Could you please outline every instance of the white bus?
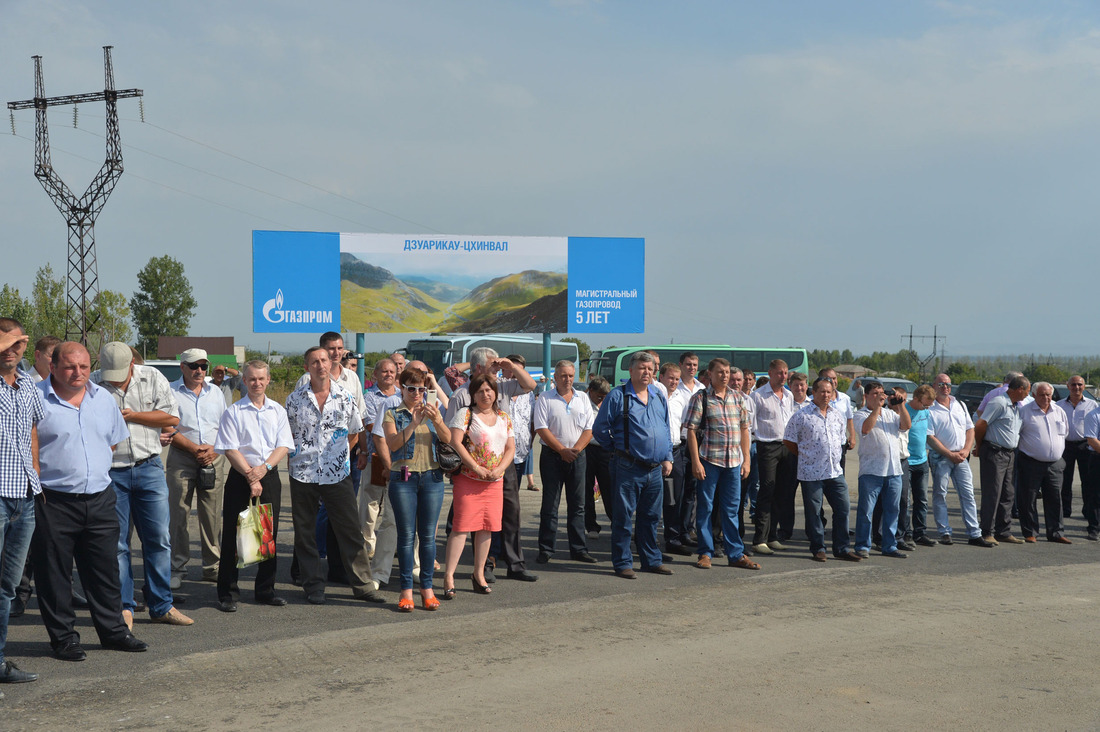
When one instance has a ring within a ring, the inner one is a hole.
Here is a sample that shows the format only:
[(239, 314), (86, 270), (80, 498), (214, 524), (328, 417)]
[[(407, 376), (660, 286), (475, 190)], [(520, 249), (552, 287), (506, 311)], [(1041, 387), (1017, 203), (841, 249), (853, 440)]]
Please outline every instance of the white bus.
[[(537, 379), (547, 370), (543, 363), (543, 339), (539, 337), (496, 334), (433, 334), (429, 337), (411, 339), (404, 350), (407, 360), (421, 360), (430, 367), (443, 384), (442, 371), (452, 365), (469, 361), (469, 355), (474, 349), (482, 347), (492, 348), (502, 357), (515, 354), (525, 358), (527, 371)], [(553, 364), (563, 359), (571, 361), (578, 368), (579, 354), (577, 344), (571, 342), (553, 341), (551, 345), (551, 364), (548, 370), (552, 372)]]

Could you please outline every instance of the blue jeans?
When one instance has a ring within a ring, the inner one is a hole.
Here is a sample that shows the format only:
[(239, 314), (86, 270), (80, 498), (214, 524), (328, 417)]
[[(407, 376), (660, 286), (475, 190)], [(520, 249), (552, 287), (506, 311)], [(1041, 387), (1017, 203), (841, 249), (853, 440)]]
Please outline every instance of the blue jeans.
[(848, 535), (850, 504), (847, 485), (843, 475), (819, 481), (801, 481), (804, 506), (805, 530), (809, 540), (811, 553), (825, 550), (824, 529), (822, 521), (822, 510), (823, 498), (827, 500), (833, 512), (832, 542), (834, 556), (840, 556), (849, 552), (849, 540)]
[(0, 550), (2, 550), (2, 566), (0, 566), (0, 665), (4, 662), (4, 650), (6, 643), (10, 606), (21, 579), (35, 525), (34, 498), (0, 498)]
[(973, 487), (973, 477), (968, 461), (955, 464), (930, 449), (929, 460), (932, 475), (933, 509), (937, 529), (941, 535), (951, 535), (951, 530), (946, 500), (949, 477), (954, 483), (959, 500), (962, 517), (969, 539), (981, 536)]
[(116, 508), (120, 529), (118, 552), (119, 571), (123, 609), (133, 611), (135, 607), (129, 526), (131, 517), (141, 543), (144, 568), (143, 597), (152, 617), (161, 617), (173, 607), (173, 596), (169, 586), (171, 571), (168, 489), (163, 465), (158, 455), (140, 466), (111, 469), (110, 475), (116, 496)]
[(391, 471), (388, 494), (397, 528), (397, 556), (399, 561), (401, 590), (411, 590), (413, 586), (414, 544), (419, 535), (420, 585), (422, 589), (432, 589), (436, 548), (435, 535), (444, 495), (444, 484), (442, 470), (433, 470), (422, 472), (411, 472), (408, 480), (402, 480), (402, 471)]
[(611, 474), (612, 488), (606, 497), (612, 499), (612, 561), (614, 569), (620, 570), (632, 567), (631, 541), (632, 537), (631, 524), (636, 509), (637, 515), (636, 543), (644, 569), (662, 565), (662, 557), (657, 538), (657, 527), (661, 514), (663, 494), (663, 478), (660, 464), (650, 470), (632, 461), (616, 456), (611, 459)]
[(882, 498), (882, 553), (890, 553), (897, 550), (897, 535), (900, 495), (902, 482), (901, 475), (888, 476), (860, 475), (858, 479), (858, 502), (855, 535), (855, 551), (866, 551), (870, 549), (874, 508), (881, 492)]
[(714, 545), (711, 514), (716, 500), (723, 533), (723, 541), (726, 555), (730, 561), (736, 561), (744, 555), (744, 547), (739, 528), (739, 506), (741, 495), (741, 466), (724, 468), (702, 460), (706, 478), (697, 485), (697, 512), (696, 527), (698, 539), (698, 555), (712, 557), (714, 553)]

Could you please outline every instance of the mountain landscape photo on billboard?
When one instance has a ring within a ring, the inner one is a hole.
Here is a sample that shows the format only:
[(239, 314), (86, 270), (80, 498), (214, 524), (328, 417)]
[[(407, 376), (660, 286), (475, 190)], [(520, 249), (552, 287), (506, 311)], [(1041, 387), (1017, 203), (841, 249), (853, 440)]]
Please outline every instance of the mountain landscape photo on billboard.
[(567, 273), (561, 272), (527, 269), (482, 280), (471, 273), (432, 273), (398, 274), (364, 260), (370, 254), (344, 252), (340, 256), (341, 302), (341, 323), (346, 330), (358, 332), (430, 332), (434, 331), (515, 333), (524, 332), (567, 332)]

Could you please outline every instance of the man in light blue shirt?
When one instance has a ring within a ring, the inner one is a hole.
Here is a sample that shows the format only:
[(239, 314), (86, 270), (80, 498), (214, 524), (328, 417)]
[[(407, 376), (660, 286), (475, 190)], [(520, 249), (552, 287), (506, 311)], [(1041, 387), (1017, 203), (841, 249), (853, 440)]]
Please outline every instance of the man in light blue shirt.
[(125, 651), (146, 651), (147, 645), (133, 637), (123, 619), (117, 553), (120, 531), (110, 473), (114, 446), (128, 438), (130, 432), (112, 395), (89, 381), (90, 357), (84, 345), (67, 341), (56, 347), (51, 362), (51, 377), (38, 384), (44, 404), (44, 416), (38, 425), (40, 475), (43, 491), (35, 500), (36, 529), (32, 542), (40, 610), (55, 655), (61, 660), (83, 661), (86, 657), (77, 632), (72, 604), (72, 568), (75, 559), (90, 604), (93, 623), (103, 647)]

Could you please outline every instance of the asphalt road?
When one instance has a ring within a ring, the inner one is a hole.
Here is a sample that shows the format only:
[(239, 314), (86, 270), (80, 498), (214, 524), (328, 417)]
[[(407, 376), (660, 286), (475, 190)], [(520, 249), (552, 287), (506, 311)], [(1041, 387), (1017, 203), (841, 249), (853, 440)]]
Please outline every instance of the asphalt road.
[[(560, 560), (531, 568), (541, 576), (533, 585), (500, 579), (489, 597), (473, 595), (467, 578), (458, 580), (459, 596), (436, 612), (396, 613), (396, 591), (384, 591), (391, 602), (381, 607), (353, 601), (348, 587), (330, 588), (328, 605), (312, 607), (289, 581), (290, 523), (287, 509), (281, 522), (279, 591), (291, 601), (285, 609), (252, 605), (248, 581), (239, 613), (218, 612), (213, 584), (185, 581), (181, 608), (197, 621), (191, 628), (160, 627), (139, 616), (134, 632), (152, 646), (146, 654), (101, 651), (85, 612), (79, 623), (90, 657), (83, 663), (58, 662), (50, 653), (35, 601), (9, 631), (7, 656), (42, 676), (37, 683), (3, 687), (1, 729), (240, 729), (266, 727), (337, 730), (387, 726), (493, 729), (801, 729), (1097, 729), (1100, 719), (1092, 637), (1098, 624), (1100, 545), (1085, 540), (1081, 518), (1069, 519), (1070, 547), (1045, 543), (983, 549), (962, 544), (917, 549), (906, 561), (873, 556), (859, 564), (810, 562), (805, 541), (762, 562), (762, 572), (731, 569), (718, 561), (712, 570), (698, 570), (678, 556), (670, 578), (646, 574), (631, 582), (611, 575), (608, 530), (589, 541), (598, 566)], [(534, 547), (540, 493), (523, 491), (525, 547)], [(962, 521), (953, 509), (952, 523), (959, 534)]]

